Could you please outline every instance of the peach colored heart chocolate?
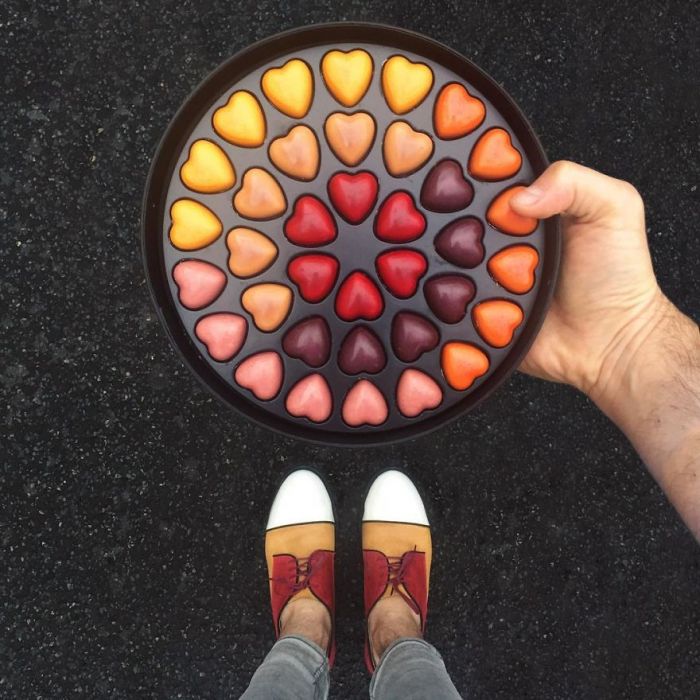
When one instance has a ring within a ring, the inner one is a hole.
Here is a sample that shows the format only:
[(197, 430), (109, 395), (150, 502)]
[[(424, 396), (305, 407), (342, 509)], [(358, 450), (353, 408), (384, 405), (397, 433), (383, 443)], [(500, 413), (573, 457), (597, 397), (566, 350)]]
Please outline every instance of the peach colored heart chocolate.
[(319, 423), (328, 419), (332, 411), (332, 396), (327, 382), (321, 374), (314, 373), (297, 382), (286, 397), (285, 406), (288, 412), (295, 417), (305, 417), (314, 422)]
[(234, 186), (236, 179), (234, 168), (223, 150), (215, 143), (206, 139), (200, 139), (192, 143), (187, 159), (180, 169), (180, 176), (182, 181), (189, 189), (205, 194), (222, 192)]
[(239, 214), (250, 219), (263, 220), (275, 218), (283, 214), (287, 207), (286, 198), (281, 188), (273, 176), (262, 168), (252, 167), (243, 174), (242, 186), (233, 197), (233, 206)]
[(494, 181), (510, 178), (518, 172), (522, 163), (522, 157), (519, 151), (513, 146), (510, 135), (507, 131), (501, 128), (492, 128), (482, 134), (472, 150), (468, 165), (468, 170), (472, 176), (485, 181)]
[(372, 77), (373, 63), (371, 56), (365, 51), (361, 49), (346, 51), (335, 50), (328, 52), (323, 58), (321, 64), (322, 75), (329, 90), (336, 100), (347, 107), (352, 107), (363, 97), (369, 86)]
[(236, 227), (228, 233), (226, 241), (230, 254), (228, 264), (230, 271), (238, 277), (245, 278), (259, 274), (269, 267), (275, 260), (279, 250), (271, 239), (256, 230), (243, 227)]
[(290, 59), (282, 67), (267, 69), (262, 78), (261, 85), (265, 95), (275, 107), (288, 116), (299, 119), (305, 116), (310, 107), (313, 96), (313, 76), (309, 67), (305, 62), (299, 59)]
[(442, 88), (435, 102), (433, 117), (433, 121), (436, 134), (442, 139), (455, 139), (463, 137), (475, 129), (483, 122), (486, 112), (485, 106), (481, 100), (471, 95), (462, 84), (454, 82), (446, 85)]
[(442, 401), (442, 390), (435, 380), (425, 373), (419, 370), (409, 368), (402, 373), (398, 382), (396, 395), (398, 408), (403, 415), (410, 418), (416, 417), (423, 412), (437, 407)]
[(292, 291), (284, 285), (275, 283), (262, 283), (247, 288), (242, 295), (241, 304), (246, 311), (250, 313), (257, 328), (267, 332), (273, 331), (280, 327), (287, 317), (290, 311), (292, 303)]
[(384, 159), (387, 169), (391, 175), (398, 177), (407, 176), (419, 169), (427, 162), (433, 153), (434, 145), (432, 139), (427, 133), (415, 130), (406, 121), (395, 121), (387, 129), (384, 136), (383, 149)]
[(371, 115), (366, 112), (356, 112), (352, 114), (347, 114), (340, 112), (335, 112), (326, 119), (324, 129), (327, 141), (331, 149), (338, 159), (348, 166), (353, 167), (359, 164), (366, 156), (373, 144), (376, 132), (376, 125)]
[(225, 105), (216, 110), (212, 118), (212, 123), (215, 130), (220, 136), (235, 145), (243, 147), (257, 147), (263, 144), (266, 134), (266, 123), (263, 111), (256, 97), (249, 92), (242, 90), (233, 93)]
[(240, 350), (245, 340), (247, 333), (247, 320), (238, 314), (221, 312), (207, 315), (199, 319), (195, 326), (195, 335), (205, 345), (210, 356), (216, 361), (225, 362), (231, 360)]
[(297, 125), (290, 130), (286, 136), (275, 138), (269, 146), (269, 155), (271, 160), (278, 169), (290, 177), (304, 181), (309, 181), (315, 178), (318, 172), (320, 159), (318, 141), (313, 131), (305, 125)]
[(170, 242), (177, 248), (183, 250), (196, 250), (207, 246), (214, 242), (221, 234), (223, 230), (222, 224), (218, 217), (209, 208), (194, 200), (185, 198), (175, 201), (170, 209), (171, 225), (169, 232)]
[(433, 82), (433, 72), (425, 63), (413, 62), (402, 56), (396, 56), (390, 57), (385, 63), (382, 70), (382, 88), (389, 107), (397, 114), (403, 114), (413, 109), (423, 101), (431, 89)]
[(366, 424), (375, 426), (384, 423), (388, 416), (388, 408), (385, 398), (377, 387), (367, 379), (360, 379), (348, 392), (344, 400), (342, 408), (342, 417), (346, 424), (352, 427), (356, 427)]
[(208, 306), (220, 295), (227, 283), (226, 274), (213, 264), (199, 260), (182, 260), (175, 265), (172, 272), (173, 278), (178, 287), (178, 296), (180, 303), (188, 309), (197, 310)]
[(273, 398), (279, 393), (283, 379), (283, 365), (279, 354), (273, 351), (265, 351), (253, 355), (245, 359), (235, 370), (234, 379), (239, 385), (250, 390), (259, 400), (269, 400)]

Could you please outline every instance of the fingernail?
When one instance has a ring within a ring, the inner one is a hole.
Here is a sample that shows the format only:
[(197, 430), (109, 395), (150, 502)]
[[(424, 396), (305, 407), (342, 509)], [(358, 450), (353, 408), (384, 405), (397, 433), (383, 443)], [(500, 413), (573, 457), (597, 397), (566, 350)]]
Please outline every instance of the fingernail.
[(513, 196), (513, 200), (522, 206), (532, 206), (540, 200), (544, 192), (539, 188), (531, 186), (519, 192)]

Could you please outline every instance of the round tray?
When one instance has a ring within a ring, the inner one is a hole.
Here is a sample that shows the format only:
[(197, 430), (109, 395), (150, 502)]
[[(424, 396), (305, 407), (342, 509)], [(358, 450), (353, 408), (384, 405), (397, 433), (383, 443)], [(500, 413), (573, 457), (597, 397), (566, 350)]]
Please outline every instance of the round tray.
[[(535, 133), (511, 98), (488, 75), (467, 59), (435, 41), (409, 31), (372, 24), (338, 23), (297, 29), (262, 40), (235, 55), (210, 74), (187, 99), (169, 125), (155, 155), (146, 186), (142, 222), (142, 248), (149, 286), (161, 321), (182, 358), (204, 385), (229, 405), (260, 424), (292, 436), (330, 444), (377, 444), (417, 436), (467, 412), (494, 391), (518, 366), (540, 328), (553, 291), (559, 263), (560, 247), (557, 219), (542, 220), (531, 234), (520, 238), (498, 230), (486, 221), (486, 210), (497, 195), (515, 184), (527, 184), (546, 168), (547, 160)], [(266, 119), (265, 143), (254, 149), (230, 144), (213, 129), (212, 116), (236, 89), (255, 94)], [(294, 57), (305, 62), (313, 74), (314, 94), (307, 115), (297, 120), (281, 112), (267, 99), (260, 82), (267, 69), (280, 67)], [(204, 195), (186, 188), (179, 175), (194, 140), (212, 140), (224, 151), (236, 170), (236, 184), (225, 192)], [(326, 86), (320, 65), (328, 51), (368, 51), (373, 61), (372, 79), (361, 101), (350, 108), (338, 102)], [(443, 140), (434, 133), (433, 106), (443, 85), (458, 81), (487, 107), (482, 125), (458, 139)], [(396, 55), (428, 65), (434, 75), (431, 89), (419, 105), (402, 115), (387, 106), (381, 79), (383, 62)], [(349, 168), (334, 155), (324, 135), (324, 120), (332, 113), (370, 112), (376, 124), (375, 141), (363, 161)], [(470, 152), (482, 134), (496, 126), (506, 130), (523, 159), (516, 175), (496, 181), (480, 181), (465, 171)], [(269, 143), (300, 123), (309, 126), (317, 135), (321, 166), (312, 182), (286, 176), (270, 161)], [(421, 188), (428, 172), (443, 159), (456, 159), (475, 193), (467, 208), (449, 213), (431, 212), (421, 205)], [(388, 125), (400, 120), (432, 136), (433, 154), (416, 172), (395, 178), (387, 172), (381, 144)], [(198, 250), (178, 250), (169, 239), (172, 203), (186, 197), (204, 204), (221, 220), (223, 233), (212, 243)], [(239, 215), (231, 203), (247, 170), (259, 166), (274, 176), (286, 198), (286, 212), (272, 220), (252, 220)], [(330, 244), (308, 250), (286, 239), (283, 228), (300, 196), (310, 194), (321, 200), (336, 219), (337, 237)], [(408, 192), (428, 222), (422, 236), (404, 245), (380, 241), (372, 229), (376, 213), (389, 194), (398, 191)], [(371, 171), (378, 179), (378, 197), (369, 215), (359, 226), (348, 223), (334, 207), (326, 185), (335, 173)], [(173, 267), (187, 258), (212, 263), (225, 272), (228, 281), (222, 293), (206, 308), (191, 311), (179, 302)], [(483, 221), (485, 254), (480, 264), (467, 270), (449, 263), (435, 251), (435, 236), (449, 223), (467, 215)], [(268, 236), (279, 248), (275, 261), (260, 274), (243, 280), (228, 269), (227, 232), (238, 226), (252, 228)], [(332, 292), (320, 303), (304, 302), (286, 273), (289, 261), (301, 254), (318, 252), (334, 256), (341, 266)], [(437, 275), (454, 273), (470, 277), (477, 291), (462, 322), (445, 324), (433, 314), (422, 291), (425, 281)], [(233, 312), (246, 318), (248, 329), (244, 345), (231, 360), (220, 362), (213, 360), (194, 332), (197, 319), (214, 312)], [(486, 266), (493, 253), (522, 242), (536, 249), (539, 256), (534, 286), (524, 294), (513, 294), (494, 281)], [(324, 316), (332, 333), (329, 360), (317, 369), (284, 354), (282, 336), (296, 323), (310, 316)], [(381, 252), (407, 248), (421, 252), (429, 266), (409, 299), (396, 298), (378, 278), (374, 260)], [(260, 331), (241, 303), (241, 296), (250, 285), (270, 282), (284, 284), (295, 293), (287, 319), (273, 332)], [(356, 324), (371, 328), (384, 346), (388, 363), (378, 374), (349, 375), (341, 370), (336, 359), (343, 339)], [(355, 270), (363, 270), (375, 281), (385, 307), (377, 319), (344, 321), (335, 313), (335, 298), (344, 279)], [(399, 360), (392, 348), (391, 327), (397, 312), (412, 311), (432, 321), (441, 336), (437, 346), (410, 363)], [(514, 300), (525, 316), (506, 348), (486, 344), (473, 323), (472, 310), (484, 299)], [(260, 351), (277, 350), (284, 364), (284, 380), (278, 394), (270, 400), (261, 400), (235, 382), (234, 373), (240, 362)], [(489, 370), (463, 392), (451, 388), (441, 370), (441, 347), (453, 340), (476, 345), (489, 357)], [(319, 423), (291, 415), (285, 408), (286, 395), (299, 380), (318, 371), (331, 387), (334, 407), (329, 418)], [(423, 371), (438, 383), (444, 396), (440, 405), (409, 419), (398, 410), (395, 390), (401, 373), (410, 366)], [(363, 377), (380, 389), (388, 405), (388, 416), (382, 424), (352, 427), (343, 420), (341, 405), (348, 391)]]

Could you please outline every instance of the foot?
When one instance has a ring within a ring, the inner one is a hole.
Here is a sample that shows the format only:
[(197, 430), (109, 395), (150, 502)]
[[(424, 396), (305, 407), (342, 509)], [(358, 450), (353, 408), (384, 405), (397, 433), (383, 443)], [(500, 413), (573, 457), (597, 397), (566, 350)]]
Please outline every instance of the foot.
[(386, 648), (397, 639), (421, 637), (425, 628), (432, 549), (429, 524), (423, 503), (413, 483), (401, 472), (391, 470), (381, 474), (371, 486), (365, 502), (362, 531), (364, 570), (365, 612), (367, 619), (367, 641), (364, 660), (371, 674), (374, 670)]
[(335, 527), (331, 501), (323, 482), (316, 474), (308, 470), (297, 470), (287, 477), (280, 487), (273, 503), (267, 525), (265, 544), (273, 618), (276, 636), (298, 635), (308, 639), (327, 651), (331, 666), (335, 655), (334, 633), (334, 569)]

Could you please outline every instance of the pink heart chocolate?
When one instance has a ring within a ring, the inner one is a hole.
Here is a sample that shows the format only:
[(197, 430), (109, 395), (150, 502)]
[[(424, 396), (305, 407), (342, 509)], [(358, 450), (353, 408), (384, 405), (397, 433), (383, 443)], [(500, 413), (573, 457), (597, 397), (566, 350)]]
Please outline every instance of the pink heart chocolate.
[(233, 358), (240, 350), (245, 340), (247, 333), (247, 321), (242, 316), (232, 313), (215, 313), (200, 318), (195, 325), (195, 335), (205, 345), (210, 356), (216, 361), (225, 362)]
[(404, 416), (411, 418), (418, 416), (424, 411), (436, 408), (442, 401), (442, 390), (435, 380), (425, 373), (410, 367), (403, 372), (397, 385), (397, 404), (400, 411)]
[(376, 426), (386, 421), (388, 414), (388, 407), (385, 398), (376, 386), (367, 379), (361, 379), (350, 389), (345, 398), (342, 408), (342, 417), (346, 424), (352, 427), (358, 427), (364, 424)]
[(213, 264), (199, 260), (190, 259), (178, 262), (173, 269), (172, 274), (174, 280), (178, 287), (178, 297), (181, 304), (190, 310), (199, 310), (209, 305), (220, 295), (227, 283), (226, 274)]
[(287, 411), (295, 417), (304, 417), (314, 422), (319, 423), (328, 419), (332, 411), (332, 398), (329, 386), (321, 374), (315, 373), (302, 379), (294, 385), (287, 396), (285, 404)]
[(250, 390), (259, 400), (270, 400), (278, 394), (282, 384), (283, 376), (283, 365), (279, 354), (273, 351), (265, 351), (253, 355), (245, 359), (237, 368), (234, 375), (235, 381), (241, 386)]

